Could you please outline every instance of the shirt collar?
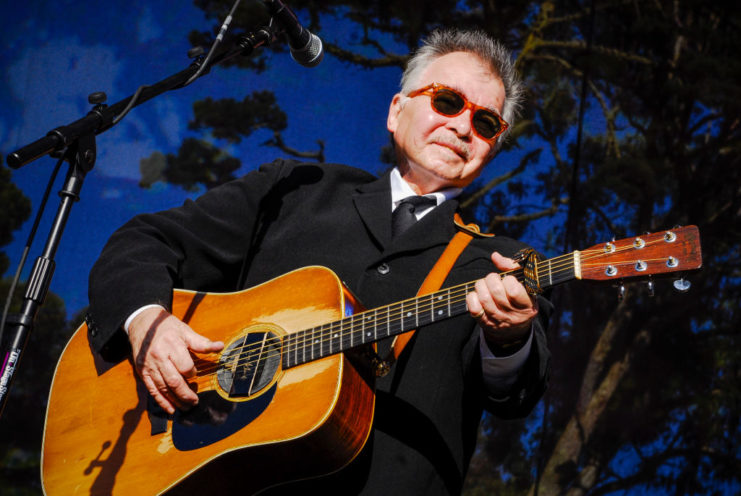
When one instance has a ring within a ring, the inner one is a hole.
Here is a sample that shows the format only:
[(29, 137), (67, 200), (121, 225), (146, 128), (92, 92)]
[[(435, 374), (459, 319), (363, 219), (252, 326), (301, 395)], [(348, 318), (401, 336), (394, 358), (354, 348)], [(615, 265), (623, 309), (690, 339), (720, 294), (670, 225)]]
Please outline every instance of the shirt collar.
[[(402, 178), (397, 166), (391, 172), (390, 177), (391, 195), (392, 203), (391, 207), (392, 211), (396, 208), (401, 200), (410, 196), (417, 196), (417, 194), (407, 182)], [(456, 197), (461, 193), (462, 189), (453, 187), (447, 188), (424, 195), (425, 196), (435, 199), (437, 206), (445, 201)], [(435, 207), (430, 207), (418, 213), (419, 218)]]

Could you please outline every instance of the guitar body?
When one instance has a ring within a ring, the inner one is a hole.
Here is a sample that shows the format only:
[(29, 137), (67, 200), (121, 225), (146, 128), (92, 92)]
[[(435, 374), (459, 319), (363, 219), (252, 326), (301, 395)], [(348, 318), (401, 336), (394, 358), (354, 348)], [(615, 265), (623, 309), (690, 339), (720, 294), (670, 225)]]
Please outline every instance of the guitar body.
[[(263, 364), (250, 381), (250, 390), (234, 400), (229, 393), (230, 378), (205, 373), (194, 382), (200, 399), (195, 411), (169, 418), (154, 405), (129, 361), (110, 364), (91, 352), (84, 324), (69, 342), (58, 364), (49, 397), (42, 454), (42, 483), (47, 495), (67, 495), (194, 494), (207, 489), (210, 494), (221, 490), (252, 494), (278, 483), (332, 473), (347, 464), (358, 454), (370, 433), (374, 402), (372, 375), (342, 353), (283, 370), (278, 359)], [(174, 291), (173, 313), (202, 335), (225, 342), (224, 356), (231, 347), (234, 356), (233, 381), (237, 390), (240, 350), (248, 347), (281, 353), (277, 345), (264, 345), (299, 330), (346, 317), (355, 303), (332, 271), (323, 267), (306, 267), (241, 292), (225, 294)], [(207, 371), (225, 357), (197, 357), (197, 369)]]

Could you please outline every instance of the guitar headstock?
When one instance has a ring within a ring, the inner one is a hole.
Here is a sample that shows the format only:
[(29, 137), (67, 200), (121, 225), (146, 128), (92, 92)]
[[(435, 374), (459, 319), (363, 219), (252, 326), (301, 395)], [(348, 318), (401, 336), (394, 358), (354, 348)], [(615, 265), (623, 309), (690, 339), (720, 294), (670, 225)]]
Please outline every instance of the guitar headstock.
[(702, 265), (699, 231), (696, 226), (687, 226), (610, 242), (590, 247), (580, 252), (580, 279), (599, 281), (618, 281), (630, 278), (647, 278), (651, 276), (699, 269)]

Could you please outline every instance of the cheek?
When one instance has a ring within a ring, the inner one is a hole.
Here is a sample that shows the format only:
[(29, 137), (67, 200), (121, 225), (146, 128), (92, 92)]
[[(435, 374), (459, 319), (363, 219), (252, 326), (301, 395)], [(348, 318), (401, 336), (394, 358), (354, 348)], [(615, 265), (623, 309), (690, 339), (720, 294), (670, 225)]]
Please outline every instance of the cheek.
[(436, 114), (430, 115), (430, 113), (419, 113), (415, 119), (408, 119), (401, 122), (399, 128), (408, 144), (417, 148), (423, 147), (428, 142), (431, 135), (444, 124), (441, 120), (436, 117)]

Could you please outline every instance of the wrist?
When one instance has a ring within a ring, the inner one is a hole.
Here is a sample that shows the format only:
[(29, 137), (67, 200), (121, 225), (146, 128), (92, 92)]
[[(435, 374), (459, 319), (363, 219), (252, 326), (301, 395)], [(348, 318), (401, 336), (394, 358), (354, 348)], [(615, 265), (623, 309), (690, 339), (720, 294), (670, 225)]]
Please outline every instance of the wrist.
[(519, 329), (513, 329), (508, 331), (498, 330), (494, 331), (485, 329), (482, 329), (486, 346), (489, 348), (493, 355), (500, 357), (504, 357), (512, 355), (521, 350), (527, 343), (531, 334), (532, 325), (530, 323)]

